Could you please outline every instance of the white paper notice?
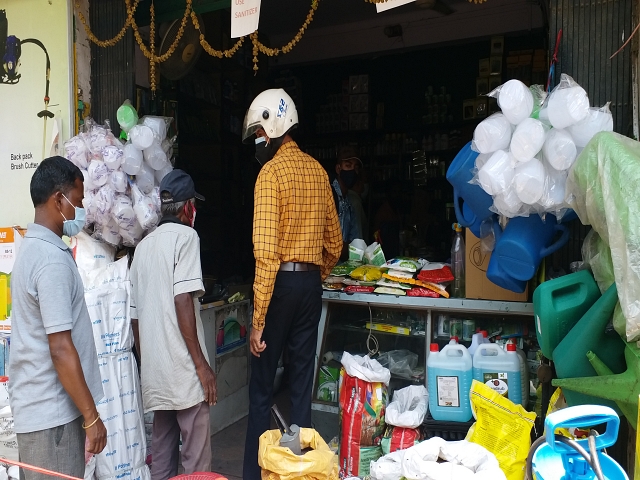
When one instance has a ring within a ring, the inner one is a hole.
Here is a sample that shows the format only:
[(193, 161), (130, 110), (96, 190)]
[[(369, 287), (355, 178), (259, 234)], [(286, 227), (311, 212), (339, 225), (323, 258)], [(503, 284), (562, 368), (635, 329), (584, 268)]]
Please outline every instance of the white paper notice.
[(258, 30), (260, 12), (261, 0), (232, 0), (231, 19), (231, 38), (237, 38), (248, 35)]
[(383, 3), (377, 3), (376, 6), (377, 14), (394, 8), (414, 2), (416, 0), (388, 0)]

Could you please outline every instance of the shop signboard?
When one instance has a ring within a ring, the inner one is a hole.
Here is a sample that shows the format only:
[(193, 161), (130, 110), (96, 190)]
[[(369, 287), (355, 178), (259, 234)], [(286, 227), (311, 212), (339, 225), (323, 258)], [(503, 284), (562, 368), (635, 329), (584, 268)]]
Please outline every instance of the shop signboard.
[(29, 191), (30, 179), (42, 159), (57, 153), (63, 140), (69, 138), (74, 127), (73, 102), (72, 9), (69, 0), (5, 0), (0, 3), (0, 58), (4, 60), (0, 72), (0, 179), (3, 205), (0, 211), (0, 225), (7, 226), (17, 225), (24, 226), (33, 220), (33, 209)]

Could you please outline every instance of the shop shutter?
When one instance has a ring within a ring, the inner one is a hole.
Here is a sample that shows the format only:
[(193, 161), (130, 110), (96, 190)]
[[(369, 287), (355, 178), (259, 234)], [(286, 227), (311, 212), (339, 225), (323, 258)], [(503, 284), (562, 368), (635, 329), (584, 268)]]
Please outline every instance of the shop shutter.
[(560, 73), (566, 73), (572, 76), (588, 93), (592, 106), (601, 106), (610, 100), (614, 121), (614, 131), (631, 137), (633, 133), (632, 125), (633, 113), (632, 100), (631, 43), (614, 58), (610, 59), (611, 55), (618, 50), (632, 32), (633, 0), (550, 0), (549, 49), (552, 56), (555, 45), (557, 32), (562, 28), (563, 32), (555, 81), (559, 81)]
[[(116, 116), (116, 111), (126, 98), (135, 103), (135, 82), (134, 37), (130, 27), (121, 41), (112, 47), (103, 48), (91, 43), (91, 118), (102, 124), (106, 119), (110, 120), (113, 129), (118, 132)], [(98, 0), (90, 2), (90, 23), (92, 30), (98, 38), (102, 40), (112, 38), (119, 32), (127, 19), (126, 4), (121, 0)]]

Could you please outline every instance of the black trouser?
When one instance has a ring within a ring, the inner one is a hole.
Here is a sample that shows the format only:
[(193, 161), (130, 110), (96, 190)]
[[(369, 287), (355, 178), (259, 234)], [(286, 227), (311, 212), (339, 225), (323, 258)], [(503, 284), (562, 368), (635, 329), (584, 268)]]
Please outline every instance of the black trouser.
[(322, 305), (322, 293), (320, 271), (290, 272), (281, 272), (277, 275), (273, 294), (268, 310), (262, 339), (267, 345), (260, 357), (251, 356), (250, 403), (244, 458), (243, 476), (244, 480), (260, 480), (261, 476), (258, 461), (259, 436), (270, 429), (270, 410), (272, 403), (274, 380), (279, 358), (286, 347), (289, 358), (289, 376), (291, 411), (290, 423), (303, 427), (311, 428), (311, 407), (315, 353), (317, 341), (318, 327)]

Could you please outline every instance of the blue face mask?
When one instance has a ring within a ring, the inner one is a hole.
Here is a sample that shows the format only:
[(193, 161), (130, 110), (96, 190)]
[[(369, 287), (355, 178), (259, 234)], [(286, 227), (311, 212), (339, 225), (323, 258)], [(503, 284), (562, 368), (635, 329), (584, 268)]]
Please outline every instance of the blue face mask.
[(63, 196), (70, 205), (74, 207), (75, 211), (75, 218), (72, 220), (67, 220), (65, 216), (60, 212), (64, 219), (63, 226), (63, 235), (70, 237), (77, 235), (83, 228), (85, 224), (86, 213), (84, 208), (77, 207), (72, 204), (63, 193)]

